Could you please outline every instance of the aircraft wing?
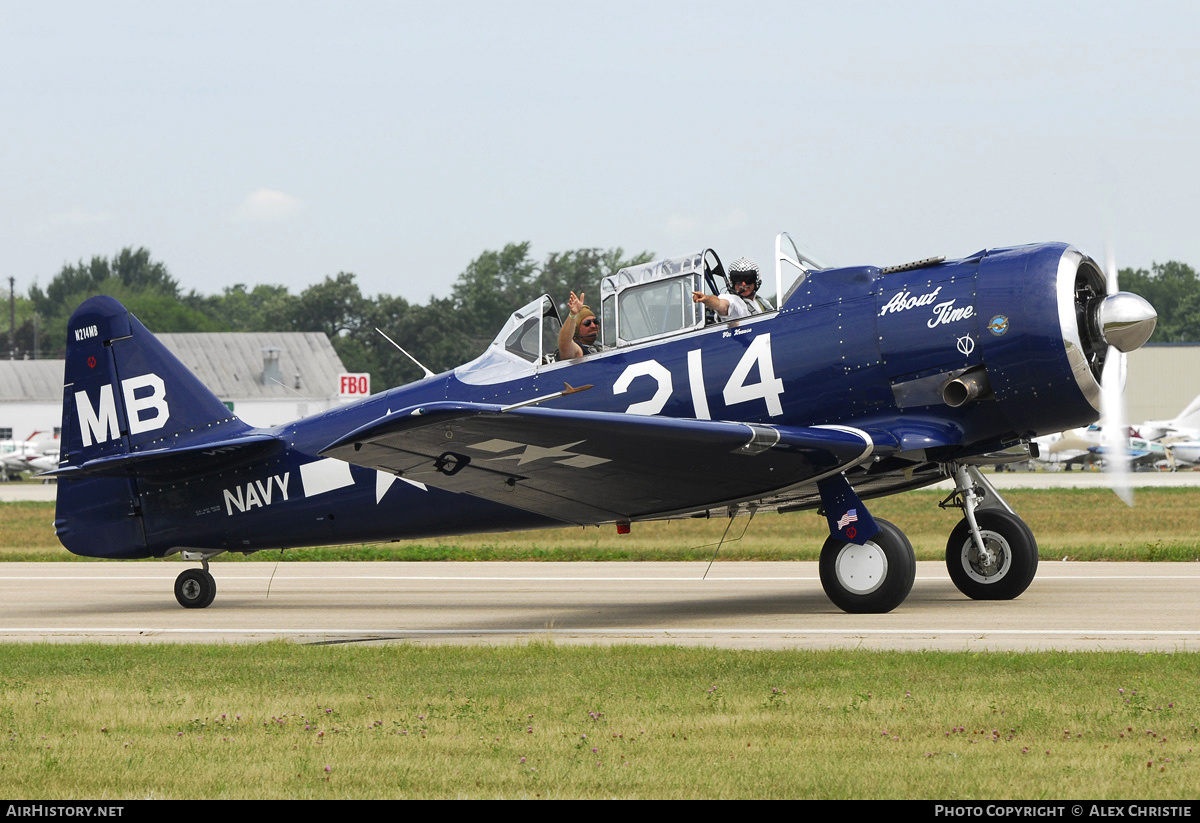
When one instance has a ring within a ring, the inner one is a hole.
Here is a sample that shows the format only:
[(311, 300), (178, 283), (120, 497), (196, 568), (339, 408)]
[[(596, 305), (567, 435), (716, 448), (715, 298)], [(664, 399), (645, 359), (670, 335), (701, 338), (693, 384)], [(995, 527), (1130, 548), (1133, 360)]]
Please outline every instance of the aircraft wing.
[(530, 407), (509, 409), (496, 405), (446, 401), (394, 411), (328, 445), (321, 454), (445, 490), (473, 495), (580, 525), (692, 512), (759, 498), (824, 477), (864, 461), (874, 452), (871, 438), (861, 431), (840, 427), (791, 427)]

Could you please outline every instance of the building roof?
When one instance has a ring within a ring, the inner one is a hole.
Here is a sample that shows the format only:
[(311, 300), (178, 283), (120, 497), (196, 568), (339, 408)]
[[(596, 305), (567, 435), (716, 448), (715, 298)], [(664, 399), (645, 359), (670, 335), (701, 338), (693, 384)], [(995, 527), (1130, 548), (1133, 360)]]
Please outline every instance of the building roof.
[[(179, 333), (158, 335), (159, 339), (222, 400), (296, 398), (297, 394), (308, 399), (325, 398), (338, 393), (337, 378), (345, 369), (327, 336), (320, 332), (262, 333)], [(273, 351), (277, 356), (277, 371), (264, 364)]]
[(63, 390), (64, 360), (0, 360), (0, 401), (20, 400), (61, 402)]
[[(295, 399), (298, 395), (307, 399), (324, 399), (338, 393), (337, 378), (345, 369), (325, 333), (263, 333), (166, 333), (157, 336), (211, 391), (223, 400), (246, 400)], [(62, 401), (64, 360), (0, 360), (0, 401)]]

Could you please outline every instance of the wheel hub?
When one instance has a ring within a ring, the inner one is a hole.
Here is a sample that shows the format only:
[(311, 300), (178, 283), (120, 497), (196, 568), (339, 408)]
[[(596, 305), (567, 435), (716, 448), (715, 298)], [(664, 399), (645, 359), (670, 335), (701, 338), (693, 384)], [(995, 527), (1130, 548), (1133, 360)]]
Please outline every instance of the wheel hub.
[(846, 590), (854, 594), (863, 595), (873, 592), (882, 585), (887, 575), (888, 564), (884, 552), (873, 541), (863, 545), (848, 544), (840, 550), (835, 563), (835, 569), (838, 581)]
[(965, 557), (968, 573), (971, 577), (981, 581), (987, 581), (1006, 572), (1009, 564), (1006, 545), (993, 534), (984, 532), (981, 536), (984, 547), (984, 551), (980, 551), (974, 540), (968, 540), (965, 549)]

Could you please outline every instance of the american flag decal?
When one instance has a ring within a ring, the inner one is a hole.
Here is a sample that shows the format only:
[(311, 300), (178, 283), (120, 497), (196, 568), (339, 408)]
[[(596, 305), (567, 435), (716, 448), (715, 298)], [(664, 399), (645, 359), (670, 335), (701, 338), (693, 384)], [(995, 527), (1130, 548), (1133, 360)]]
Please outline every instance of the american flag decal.
[(843, 529), (850, 523), (857, 522), (858, 518), (856, 509), (849, 509), (837, 522), (837, 527), (839, 531)]

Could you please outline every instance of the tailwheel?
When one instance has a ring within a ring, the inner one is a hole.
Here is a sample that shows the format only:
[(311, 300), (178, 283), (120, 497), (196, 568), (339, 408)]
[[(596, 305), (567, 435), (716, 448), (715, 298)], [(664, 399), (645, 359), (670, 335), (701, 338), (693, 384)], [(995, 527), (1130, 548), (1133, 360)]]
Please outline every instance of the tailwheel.
[(1004, 510), (976, 510), (974, 514), (983, 544), (982, 551), (976, 542), (967, 517), (960, 521), (951, 534), (947, 546), (946, 559), (949, 575), (958, 589), (970, 598), (978, 600), (1005, 600), (1015, 598), (1025, 591), (1035, 577), (1038, 563), (1038, 551), (1036, 541), (1030, 529), (1020, 518)]
[(904, 534), (887, 520), (875, 519), (881, 531), (862, 546), (831, 537), (826, 540), (821, 552), (819, 566), (821, 582), (826, 594), (835, 605), (849, 613), (887, 613), (900, 605), (910, 593), (915, 577), (915, 558), (912, 546)]
[(215, 578), (205, 569), (190, 568), (184, 571), (177, 577), (174, 588), (175, 595), (180, 605), (186, 608), (198, 609), (207, 607), (213, 602), (216, 592)]

